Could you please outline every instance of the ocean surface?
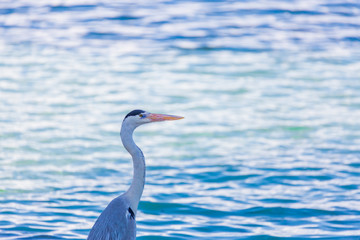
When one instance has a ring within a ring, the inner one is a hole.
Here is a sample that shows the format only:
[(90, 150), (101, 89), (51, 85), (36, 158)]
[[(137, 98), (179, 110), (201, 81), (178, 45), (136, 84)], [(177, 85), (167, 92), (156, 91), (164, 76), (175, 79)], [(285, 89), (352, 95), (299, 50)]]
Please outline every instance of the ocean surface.
[(0, 5), (0, 239), (85, 239), (96, 219), (109, 202), (128, 188), (132, 177), (132, 164), (129, 154), (123, 149), (119, 135), (121, 123), (125, 115), (133, 109), (184, 116), (185, 120), (141, 126), (135, 133), (135, 140), (145, 153), (147, 168), (146, 184), (137, 216), (138, 239), (207, 240), (221, 239), (230, 240), (301, 239), (360, 240), (360, 2), (356, 0), (324, 0), (184, 1), (166, 0), (140, 1), (86, 0), (73, 1), (57, 0), (1, 0)]

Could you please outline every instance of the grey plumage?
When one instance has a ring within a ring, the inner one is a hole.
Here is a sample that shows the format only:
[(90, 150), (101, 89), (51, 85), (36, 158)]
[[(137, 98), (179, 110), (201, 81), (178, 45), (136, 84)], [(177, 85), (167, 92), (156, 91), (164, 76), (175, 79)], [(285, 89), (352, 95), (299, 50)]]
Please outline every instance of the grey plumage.
[(182, 117), (160, 114), (154, 114), (141, 110), (134, 110), (127, 114), (123, 121), (120, 134), (122, 142), (125, 148), (130, 154), (132, 156), (134, 173), (133, 174), (133, 179), (130, 188), (123, 194), (111, 201), (98, 218), (90, 232), (87, 239), (90, 240), (132, 240), (136, 238), (136, 214), (139, 202), (144, 188), (145, 180), (145, 159), (143, 153), (133, 140), (133, 131), (140, 125), (152, 122), (183, 119)]
[(130, 206), (130, 202), (126, 195), (122, 195), (110, 201), (110, 203), (101, 214), (95, 223), (88, 236), (88, 240), (132, 240), (136, 238), (136, 226), (135, 217), (132, 217), (128, 210)]

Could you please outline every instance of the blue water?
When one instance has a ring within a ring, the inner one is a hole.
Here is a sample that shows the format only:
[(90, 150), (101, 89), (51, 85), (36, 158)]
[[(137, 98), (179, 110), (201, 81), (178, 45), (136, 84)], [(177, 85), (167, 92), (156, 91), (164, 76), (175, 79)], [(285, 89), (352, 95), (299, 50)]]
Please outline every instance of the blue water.
[(358, 0), (230, 1), (116, 1), (104, 0), (56, 1), (2, 0), (0, 7), (0, 239), (85, 239), (94, 222), (109, 201), (127, 189), (131, 181), (132, 165), (128, 154), (122, 147), (119, 136), (121, 122), (126, 113), (135, 108), (184, 116), (185, 120), (144, 126), (137, 130), (135, 140), (144, 152), (147, 163), (147, 180), (138, 214), (138, 239), (261, 239), (360, 239), (360, 4)]

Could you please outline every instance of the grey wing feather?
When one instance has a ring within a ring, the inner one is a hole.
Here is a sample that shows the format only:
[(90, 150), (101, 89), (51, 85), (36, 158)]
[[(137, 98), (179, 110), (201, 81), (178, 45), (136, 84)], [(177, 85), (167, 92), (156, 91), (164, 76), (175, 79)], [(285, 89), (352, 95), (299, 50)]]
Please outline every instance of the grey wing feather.
[(91, 230), (87, 239), (90, 240), (132, 240), (136, 238), (136, 225), (135, 218), (133, 214), (131, 214), (132, 210), (129, 207), (129, 202), (124, 195), (112, 200), (99, 217)]

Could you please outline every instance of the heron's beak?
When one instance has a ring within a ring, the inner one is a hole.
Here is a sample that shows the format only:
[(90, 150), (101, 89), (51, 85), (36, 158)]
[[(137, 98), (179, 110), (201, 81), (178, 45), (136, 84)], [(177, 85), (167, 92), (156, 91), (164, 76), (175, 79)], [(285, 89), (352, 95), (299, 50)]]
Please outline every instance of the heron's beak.
[(148, 114), (147, 118), (151, 120), (151, 122), (163, 121), (174, 120), (179, 120), (184, 118), (185, 117), (171, 115), (159, 114), (155, 114), (151, 113), (149, 114)]

